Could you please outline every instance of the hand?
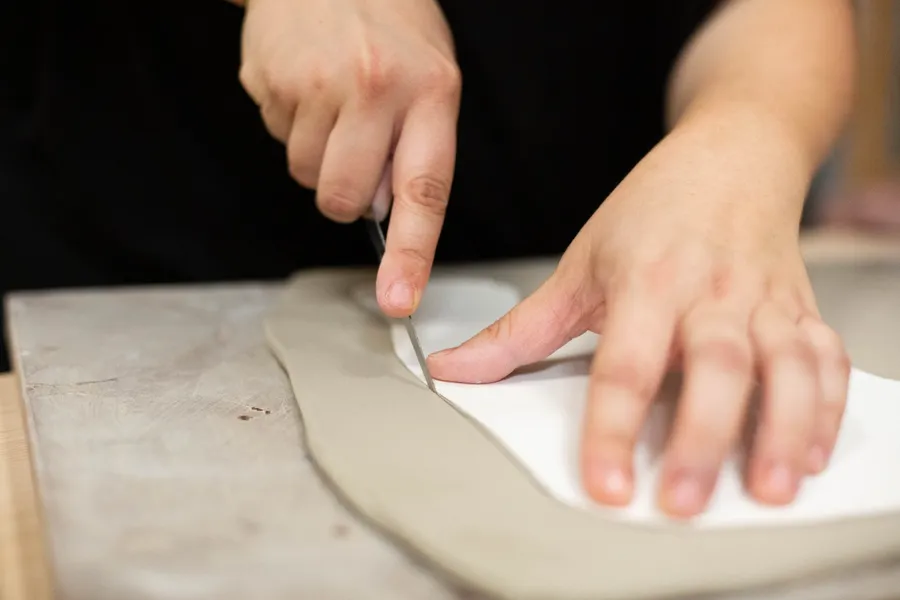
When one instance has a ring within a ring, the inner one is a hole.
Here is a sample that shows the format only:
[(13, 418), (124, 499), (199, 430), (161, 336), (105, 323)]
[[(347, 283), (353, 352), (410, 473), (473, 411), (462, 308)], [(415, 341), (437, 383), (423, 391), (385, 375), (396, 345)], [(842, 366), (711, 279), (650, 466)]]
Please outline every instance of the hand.
[(243, 30), (243, 61), (240, 80), (259, 107), (268, 132), (286, 145), (290, 173), (301, 184), (316, 191), (316, 203), (323, 214), (338, 222), (354, 222), (374, 204), (380, 209), (379, 220), (383, 219), (393, 191), (394, 203), (385, 255), (378, 276), (377, 290), (381, 308), (392, 317), (406, 316), (415, 310), (428, 279), (444, 217), (454, 169), (457, 121), (461, 86), (451, 35), (439, 6), (432, 0), (383, 0), (375, 4), (361, 0), (249, 0)]
[(798, 222), (806, 181), (777, 166), (791, 162), (764, 147), (749, 153), (721, 142), (725, 128), (676, 131), (645, 158), (591, 218), (566, 251), (553, 275), (535, 292), (497, 322), (461, 346), (428, 358), (435, 378), (469, 383), (497, 381), (522, 365), (539, 361), (585, 330), (603, 334), (592, 367), (582, 443), (582, 476), (587, 490), (599, 503), (627, 505), (633, 493), (632, 451), (666, 370), (674, 362), (682, 363), (685, 376), (675, 423), (664, 454), (659, 502), (662, 509), (673, 517), (692, 517), (706, 508), (721, 467), (740, 437), (756, 374), (762, 379), (763, 392), (760, 417), (747, 470), (747, 487), (758, 500), (776, 505), (792, 501), (804, 476), (824, 469), (836, 440), (848, 389), (849, 363), (838, 336), (821, 321), (799, 251)]

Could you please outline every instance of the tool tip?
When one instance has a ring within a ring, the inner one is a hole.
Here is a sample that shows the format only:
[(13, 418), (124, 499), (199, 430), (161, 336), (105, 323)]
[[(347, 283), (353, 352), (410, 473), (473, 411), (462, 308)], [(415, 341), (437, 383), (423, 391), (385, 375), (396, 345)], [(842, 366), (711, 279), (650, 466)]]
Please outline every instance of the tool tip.
[(426, 385), (429, 389), (437, 395), (437, 392), (434, 380), (430, 374), (426, 370), (425, 372)]

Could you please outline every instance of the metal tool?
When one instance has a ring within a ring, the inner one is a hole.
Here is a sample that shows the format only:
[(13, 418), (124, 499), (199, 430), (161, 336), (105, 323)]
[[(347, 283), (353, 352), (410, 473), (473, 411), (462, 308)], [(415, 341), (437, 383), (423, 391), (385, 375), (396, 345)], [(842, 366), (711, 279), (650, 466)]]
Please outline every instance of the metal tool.
[[(437, 393), (434, 381), (427, 366), (425, 355), (423, 351), (412, 320), (412, 315), (403, 320), (408, 335), (425, 378), (426, 384), (431, 391)], [(366, 225), (373, 243), (377, 252), (379, 261), (383, 258), (386, 247), (386, 240), (379, 221), (371, 214), (366, 217)]]

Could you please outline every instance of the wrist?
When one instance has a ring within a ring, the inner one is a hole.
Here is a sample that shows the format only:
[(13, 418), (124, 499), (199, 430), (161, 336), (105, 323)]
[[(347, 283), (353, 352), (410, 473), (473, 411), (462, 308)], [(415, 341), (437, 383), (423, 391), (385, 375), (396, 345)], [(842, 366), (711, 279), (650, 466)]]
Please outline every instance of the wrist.
[(777, 211), (783, 220), (790, 215), (798, 224), (810, 183), (822, 159), (819, 154), (787, 121), (762, 103), (748, 100), (710, 100), (696, 103), (683, 114), (667, 137), (667, 142), (703, 154), (703, 160), (709, 163), (705, 168), (718, 171), (725, 178), (737, 177), (741, 182), (736, 189), (747, 190), (745, 202), (764, 211), (769, 210)]

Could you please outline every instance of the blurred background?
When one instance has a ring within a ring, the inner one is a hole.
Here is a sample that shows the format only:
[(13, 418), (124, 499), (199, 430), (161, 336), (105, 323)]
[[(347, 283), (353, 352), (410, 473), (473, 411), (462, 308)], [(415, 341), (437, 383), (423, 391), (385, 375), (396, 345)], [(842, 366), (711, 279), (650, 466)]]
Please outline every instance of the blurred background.
[[(900, 0), (857, 0), (860, 54), (857, 102), (855, 113), (844, 137), (811, 189), (803, 225), (860, 230), (876, 233), (900, 234), (900, 96)], [(36, 53), (34, 33), (39, 15), (39, 2), (10, 3), (6, 10), (0, 8), (0, 39), (6, 51), (0, 54), (0, 157), (22, 169), (29, 168), (16, 153), (17, 141), (31, 124), (28, 119), (28, 90), (33, 87), (35, 74), (31, 62)], [(13, 182), (7, 180), (10, 174), (0, 172), (0, 193)]]
[(858, 0), (860, 59), (856, 109), (843, 140), (835, 150), (832, 158), (822, 171), (811, 192), (806, 212), (805, 224), (896, 234), (900, 234), (900, 109), (898, 84), (900, 80), (900, 0)]

